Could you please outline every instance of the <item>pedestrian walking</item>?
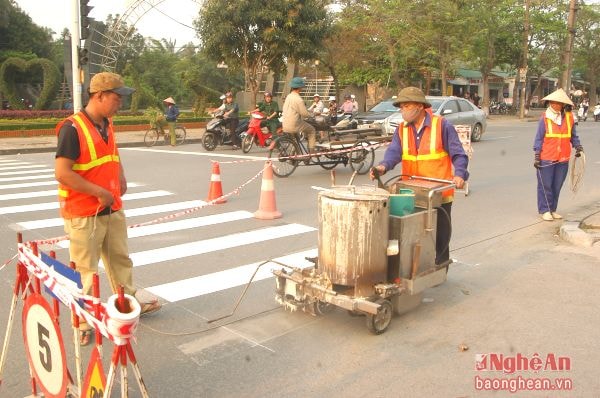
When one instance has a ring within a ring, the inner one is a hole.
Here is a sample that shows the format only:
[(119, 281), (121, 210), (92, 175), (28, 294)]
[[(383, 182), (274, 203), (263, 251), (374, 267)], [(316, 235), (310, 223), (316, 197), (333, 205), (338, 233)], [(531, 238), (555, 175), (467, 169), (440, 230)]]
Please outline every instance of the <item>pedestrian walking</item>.
[(561, 215), (556, 212), (561, 188), (567, 176), (569, 160), (572, 146), (576, 151), (575, 156), (579, 157), (584, 150), (577, 135), (574, 117), (570, 110), (574, 105), (564, 90), (560, 88), (542, 99), (549, 105), (539, 121), (533, 147), (534, 153), (534, 165), (537, 177), (537, 200), (538, 212), (544, 221), (552, 221), (556, 219), (562, 219)]

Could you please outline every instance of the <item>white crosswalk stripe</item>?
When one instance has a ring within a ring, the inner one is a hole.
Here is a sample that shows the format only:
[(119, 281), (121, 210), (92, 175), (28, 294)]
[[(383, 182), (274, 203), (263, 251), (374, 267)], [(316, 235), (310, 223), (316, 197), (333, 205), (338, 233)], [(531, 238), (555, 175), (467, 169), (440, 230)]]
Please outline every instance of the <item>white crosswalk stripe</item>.
[[(37, 204), (27, 205), (21, 205), (4, 207), (0, 207), (0, 214), (7, 214), (29, 212), (44, 210), (58, 209), (59, 207), (58, 201), (54, 202), (50, 202)], [(134, 200), (171, 195), (171, 193), (163, 190), (158, 190), (154, 191), (150, 191), (141, 193), (129, 194), (124, 195), (122, 198), (125, 201), (130, 200)]]
[[(38, 173), (43, 173), (54, 172), (54, 169), (44, 168), (45, 169), (31, 170), (22, 170), (6, 172), (0, 172), (0, 176), (11, 175), (31, 174)], [(54, 173), (49, 175), (50, 176), (54, 177)]]
[(198, 255), (220, 250), (224, 250), (272, 239), (276, 239), (314, 231), (314, 228), (298, 224), (289, 224), (281, 226), (272, 227), (249, 231), (243, 233), (233, 234), (207, 240), (191, 242), (173, 246), (133, 253), (130, 256), (133, 261), (135, 267), (177, 259), (193, 255)]
[[(147, 288), (145, 289), (152, 293), (170, 302), (175, 302), (216, 292), (238, 286), (246, 285), (261, 262), (256, 262), (209, 274), (168, 283)], [(311, 249), (305, 251), (273, 259), (278, 262), (301, 268), (312, 266), (314, 264), (305, 259), (307, 257), (314, 257), (318, 254), (316, 249)], [(255, 282), (273, 277), (272, 270), (281, 266), (272, 262), (270, 262), (261, 266), (254, 277), (253, 282)]]
[[(144, 207), (131, 209), (125, 209), (125, 214), (127, 218), (139, 216), (158, 214), (168, 212), (175, 212), (199, 207), (207, 203), (199, 200), (189, 201), (171, 203)], [(15, 224), (19, 230), (33, 230), (37, 229), (61, 226), (63, 225), (63, 218), (50, 218), (48, 219), (41, 219), (37, 220), (20, 222)]]
[[(304, 258), (316, 256), (316, 249), (300, 251), (283, 251), (285, 239), (296, 239), (304, 234), (316, 232), (315, 228), (301, 224), (279, 221), (266, 227), (254, 218), (251, 212), (240, 210), (209, 214), (192, 214), (154, 224), (128, 229), (131, 251), (130, 256), (136, 268), (136, 279), (141, 275), (152, 275), (153, 285), (145, 289), (167, 301), (174, 302), (196, 298), (246, 284), (259, 264), (270, 259), (265, 252), (263, 260), (244, 263), (242, 254), (249, 245), (261, 244), (279, 251), (274, 260), (297, 267), (303, 267), (313, 265)], [(12, 224), (22, 231), (36, 231), (39, 236), (49, 237), (62, 235), (64, 231), (49, 232), (51, 228), (63, 227), (63, 220), (48, 212), (58, 210), (59, 206), (57, 199), (35, 204), (35, 199), (57, 195), (53, 169), (31, 164), (11, 162), (4, 159), (0, 166), (0, 179), (0, 199), (6, 206), (0, 207), (0, 215), (10, 215), (12, 221), (21, 218)], [(185, 210), (202, 207), (206, 202), (199, 200), (165, 202), (159, 198), (169, 197), (174, 193), (164, 190), (145, 190), (140, 183), (129, 183), (127, 187), (135, 189), (123, 197), (129, 224), (147, 221)], [(225, 253), (227, 258), (223, 265), (211, 267), (208, 273), (204, 267), (189, 266), (197, 263), (196, 257), (215, 256), (222, 258)], [(276, 264), (270, 263), (261, 267), (254, 278), (254, 282), (269, 279)], [(165, 267), (150, 267), (155, 264), (177, 264), (181, 267), (188, 267), (188, 272), (164, 272)], [(52, 249), (69, 248), (69, 241), (61, 241)], [(49, 190), (27, 191), (45, 186), (54, 188)], [(242, 232), (218, 233), (226, 229)], [(136, 207), (143, 200), (144, 205)], [(252, 260), (257, 259), (256, 251)], [(160, 243), (167, 240), (170, 244)], [(69, 253), (61, 251), (63, 256)]]

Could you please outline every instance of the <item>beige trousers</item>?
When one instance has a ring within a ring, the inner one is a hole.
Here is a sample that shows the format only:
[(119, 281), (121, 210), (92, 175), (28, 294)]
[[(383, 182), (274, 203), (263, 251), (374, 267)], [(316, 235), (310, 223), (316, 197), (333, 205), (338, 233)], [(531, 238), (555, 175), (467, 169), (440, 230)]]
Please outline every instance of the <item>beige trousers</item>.
[(93, 275), (98, 272), (98, 264), (101, 257), (113, 292), (117, 293), (119, 286), (123, 285), (125, 293), (134, 296), (136, 291), (133, 282), (133, 263), (129, 256), (127, 241), (127, 229), (125, 215), (123, 209), (109, 215), (64, 219), (65, 231), (70, 237), (70, 259), (75, 263), (77, 271), (81, 274), (84, 295), (92, 293)]

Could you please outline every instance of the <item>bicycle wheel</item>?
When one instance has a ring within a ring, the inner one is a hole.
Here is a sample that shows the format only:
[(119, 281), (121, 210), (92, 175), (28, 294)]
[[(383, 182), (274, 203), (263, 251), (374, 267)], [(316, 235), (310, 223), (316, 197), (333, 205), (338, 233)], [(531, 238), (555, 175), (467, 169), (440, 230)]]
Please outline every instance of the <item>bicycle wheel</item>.
[(144, 144), (148, 147), (152, 147), (157, 141), (159, 135), (157, 129), (155, 128), (151, 128), (145, 133), (144, 138)]
[(210, 132), (205, 132), (202, 138), (202, 144), (206, 151), (214, 151), (217, 145), (217, 138), (214, 133)]
[(247, 133), (244, 137), (243, 141), (242, 142), (242, 149), (243, 153), (248, 153), (251, 149), (253, 145), (255, 140), (255, 136), (253, 134), (249, 134)]
[(181, 126), (177, 126), (175, 129), (176, 137), (176, 141), (177, 145), (182, 145), (185, 141), (187, 133), (185, 127)]
[(269, 152), (269, 158), (271, 158), (273, 163), (273, 173), (279, 177), (286, 177), (292, 174), (298, 165), (298, 161), (288, 157), (297, 155), (299, 152), (294, 142), (286, 137), (280, 137), (275, 142), (273, 148)]
[(349, 155), (351, 168), (355, 171), (360, 175), (367, 174), (374, 163), (374, 151), (372, 148), (368, 149), (364, 148), (369, 146), (369, 142), (365, 141), (361, 141), (356, 143), (355, 148)]
[[(318, 163), (323, 169), (327, 170), (331, 170), (337, 166), (341, 161), (341, 158), (337, 155), (329, 155), (325, 154), (323, 157), (319, 156), (318, 159)], [(321, 161), (325, 161), (327, 163), (321, 163)]]

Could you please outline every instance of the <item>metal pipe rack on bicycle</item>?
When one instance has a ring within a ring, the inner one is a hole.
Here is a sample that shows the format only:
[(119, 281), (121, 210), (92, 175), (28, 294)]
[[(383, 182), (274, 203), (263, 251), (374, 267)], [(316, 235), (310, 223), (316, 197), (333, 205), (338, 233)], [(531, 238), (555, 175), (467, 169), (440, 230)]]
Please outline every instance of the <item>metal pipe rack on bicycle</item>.
[(298, 166), (312, 166), (317, 165), (326, 170), (331, 170), (341, 163), (345, 166), (349, 165), (358, 174), (367, 174), (374, 162), (374, 151), (373, 144), (390, 141), (392, 136), (381, 136), (381, 128), (361, 128), (343, 130), (327, 129), (329, 141), (316, 144), (316, 153), (310, 153), (301, 138), (299, 134), (285, 133), (274, 141), (269, 152), (269, 158), (273, 158), (273, 172), (279, 177), (289, 177)]

